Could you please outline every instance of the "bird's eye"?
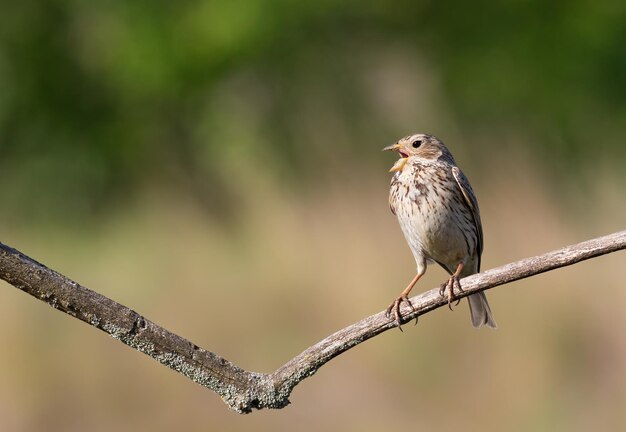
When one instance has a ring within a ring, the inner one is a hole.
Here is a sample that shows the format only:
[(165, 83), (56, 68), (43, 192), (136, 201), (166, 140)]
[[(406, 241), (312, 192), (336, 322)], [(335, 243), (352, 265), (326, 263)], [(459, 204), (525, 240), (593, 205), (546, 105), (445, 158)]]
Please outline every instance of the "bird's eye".
[(422, 144), (422, 140), (416, 140), (412, 142), (412, 147), (414, 148), (418, 148)]

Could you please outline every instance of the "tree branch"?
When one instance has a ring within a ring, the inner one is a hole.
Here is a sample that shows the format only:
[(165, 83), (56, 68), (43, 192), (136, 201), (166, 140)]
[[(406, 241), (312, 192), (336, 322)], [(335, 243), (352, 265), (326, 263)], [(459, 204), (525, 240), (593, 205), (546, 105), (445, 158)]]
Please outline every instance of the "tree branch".
[[(307, 349), (274, 372), (269, 374), (246, 371), (216, 354), (206, 350), (148, 320), (134, 311), (75, 282), (12, 248), (0, 243), (0, 278), (55, 308), (98, 328), (131, 347), (147, 355), (205, 387), (218, 393), (230, 408), (240, 413), (246, 413), (263, 408), (282, 408), (289, 403), (288, 397), (295, 386), (304, 379), (312, 375), (328, 361), (366, 340), (395, 327), (394, 321), (380, 312), (338, 331)], [(463, 292), (456, 294), (461, 297), (484, 290), (626, 248), (626, 230), (482, 272), (462, 279)], [(436, 288), (411, 298), (415, 311), (403, 306), (403, 319), (409, 320), (447, 304), (447, 299), (438, 295), (440, 289)]]

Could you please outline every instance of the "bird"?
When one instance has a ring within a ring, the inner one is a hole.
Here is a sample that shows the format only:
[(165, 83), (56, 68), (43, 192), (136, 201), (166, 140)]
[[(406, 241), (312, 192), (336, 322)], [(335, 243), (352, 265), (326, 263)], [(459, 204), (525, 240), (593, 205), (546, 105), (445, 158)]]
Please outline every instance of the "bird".
[[(386, 310), (387, 317), (393, 318), (402, 331), (400, 307), (404, 303), (414, 310), (408, 295), (421, 277), (425, 274), (428, 263), (438, 263), (450, 276), (440, 287), (440, 296), (448, 292), (448, 306), (452, 309), (455, 287), (462, 292), (459, 279), (480, 272), (481, 258), (483, 247), (483, 235), (478, 202), (469, 182), (457, 165), (451, 153), (441, 140), (432, 135), (419, 133), (406, 136), (382, 151), (396, 151), (400, 157), (389, 170), (393, 173), (390, 187), (389, 202), (391, 212), (396, 216), (416, 262), (417, 273), (408, 285)], [(477, 328), (484, 326), (497, 329), (486, 295), (482, 291), (468, 296), (472, 325)]]

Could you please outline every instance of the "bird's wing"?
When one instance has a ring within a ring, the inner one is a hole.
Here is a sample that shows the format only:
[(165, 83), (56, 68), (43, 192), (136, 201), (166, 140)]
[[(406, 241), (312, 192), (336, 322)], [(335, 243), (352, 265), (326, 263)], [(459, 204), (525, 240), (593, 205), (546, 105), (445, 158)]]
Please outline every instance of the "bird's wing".
[(465, 202), (470, 210), (476, 229), (478, 241), (477, 240), (478, 260), (478, 269), (480, 272), (480, 260), (483, 249), (483, 235), (479, 209), (477, 200), (469, 182), (463, 173), (458, 167), (454, 166), (452, 170), (453, 175), (462, 193)]

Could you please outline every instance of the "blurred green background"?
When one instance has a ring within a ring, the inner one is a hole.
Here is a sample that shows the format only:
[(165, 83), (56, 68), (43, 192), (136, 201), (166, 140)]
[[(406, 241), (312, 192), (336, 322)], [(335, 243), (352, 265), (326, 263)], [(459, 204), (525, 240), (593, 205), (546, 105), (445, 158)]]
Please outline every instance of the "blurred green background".
[[(443, 138), (472, 182), (480, 202), (485, 234), (484, 269), (626, 227), (626, 3), (615, 1), (488, 1), (292, 2), (281, 0), (86, 2), (82, 1), (0, 1), (0, 240), (247, 369), (269, 372), (329, 333), (385, 307), (413, 276), (414, 262), (386, 202), (392, 157), (380, 148), (411, 132), (428, 132)], [(626, 426), (626, 353), (622, 254), (618, 253), (489, 292), (499, 331), (472, 330), (465, 302), (454, 313), (441, 309), (423, 318), (418, 326), (380, 336), (336, 359), (294, 390), (289, 408), (243, 416), (230, 413), (218, 397), (89, 327), (59, 313), (3, 283), (0, 305), (0, 431), (140, 430), (373, 430), (416, 427), (426, 430), (624, 430)], [(446, 275), (433, 266), (417, 290), (435, 287)]]

